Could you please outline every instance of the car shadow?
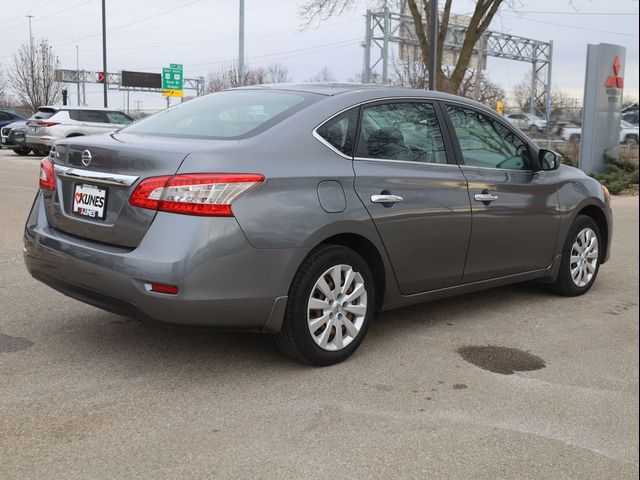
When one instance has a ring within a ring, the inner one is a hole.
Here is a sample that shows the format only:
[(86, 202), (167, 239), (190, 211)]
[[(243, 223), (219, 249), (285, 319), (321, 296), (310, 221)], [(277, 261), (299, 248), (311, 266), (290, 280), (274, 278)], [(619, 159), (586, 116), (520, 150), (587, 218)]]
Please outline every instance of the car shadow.
[[(71, 328), (64, 328), (65, 347), (73, 350), (75, 359), (95, 359), (130, 375), (188, 371), (190, 375), (204, 375), (229, 371), (242, 367), (243, 375), (262, 375), (271, 370), (296, 372), (307, 370), (306, 366), (290, 360), (280, 352), (272, 336), (255, 333), (224, 333), (205, 328), (178, 327), (170, 325), (144, 322), (97, 310), (91, 310), (89, 318), (76, 320)], [(411, 335), (442, 323), (479, 322), (484, 317), (502, 305), (528, 299), (532, 296), (549, 297), (549, 293), (539, 286), (530, 283), (504, 287), (431, 302), (384, 312), (370, 327), (364, 346), (383, 348), (390, 335)]]

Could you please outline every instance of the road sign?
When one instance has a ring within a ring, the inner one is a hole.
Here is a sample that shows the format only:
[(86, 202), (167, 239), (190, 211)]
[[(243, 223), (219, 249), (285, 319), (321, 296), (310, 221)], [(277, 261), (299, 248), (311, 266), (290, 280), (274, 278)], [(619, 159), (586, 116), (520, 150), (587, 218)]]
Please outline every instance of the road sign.
[(163, 68), (162, 79), (163, 96), (182, 96), (183, 88), (183, 69), (181, 64), (170, 64), (170, 68)]

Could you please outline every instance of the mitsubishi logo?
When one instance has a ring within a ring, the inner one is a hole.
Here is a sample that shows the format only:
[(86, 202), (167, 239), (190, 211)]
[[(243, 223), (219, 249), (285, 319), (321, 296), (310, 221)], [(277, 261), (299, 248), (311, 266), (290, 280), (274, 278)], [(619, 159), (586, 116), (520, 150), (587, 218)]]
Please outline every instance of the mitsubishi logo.
[(621, 64), (620, 57), (616, 55), (612, 66), (613, 70), (613, 75), (608, 76), (604, 85), (608, 88), (623, 88), (624, 81), (622, 76), (620, 76), (620, 70)]
[(81, 161), (84, 166), (87, 167), (89, 166), (92, 160), (92, 156), (89, 150), (84, 150), (82, 153), (81, 157)]

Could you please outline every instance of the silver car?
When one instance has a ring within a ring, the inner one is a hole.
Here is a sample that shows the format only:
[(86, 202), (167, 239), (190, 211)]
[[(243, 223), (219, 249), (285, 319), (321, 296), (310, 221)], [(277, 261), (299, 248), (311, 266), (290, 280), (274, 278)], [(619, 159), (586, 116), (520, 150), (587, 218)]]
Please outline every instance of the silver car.
[(162, 322), (271, 333), (288, 356), (321, 366), (342, 361), (359, 347), (371, 322), (383, 310), (536, 278), (568, 297), (583, 294), (591, 287), (610, 250), (612, 226), (609, 194), (602, 185), (575, 168), (560, 165), (556, 153), (539, 148), (496, 113), (471, 100), (427, 91), (368, 86), (304, 84), (243, 88), (208, 95), (166, 110), (109, 135), (60, 140), (41, 164), (39, 189), (23, 234), (27, 270), (37, 279), (73, 298), (119, 314)]
[(110, 132), (127, 125), (134, 120), (124, 113), (113, 109), (64, 106), (60, 107), (52, 106), (40, 106), (38, 110), (27, 122), (27, 134), (26, 138), (27, 146), (37, 154), (46, 155), (53, 144), (58, 140), (72, 137), (92, 135)]

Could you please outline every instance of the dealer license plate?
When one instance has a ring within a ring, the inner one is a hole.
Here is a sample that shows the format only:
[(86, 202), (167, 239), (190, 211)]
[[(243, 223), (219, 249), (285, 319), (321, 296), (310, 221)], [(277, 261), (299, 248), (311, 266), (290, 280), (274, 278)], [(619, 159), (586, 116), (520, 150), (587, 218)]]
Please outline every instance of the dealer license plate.
[(94, 185), (84, 184), (76, 184), (74, 189), (73, 206), (73, 212), (79, 215), (91, 218), (103, 220), (106, 215), (106, 206), (108, 190)]

